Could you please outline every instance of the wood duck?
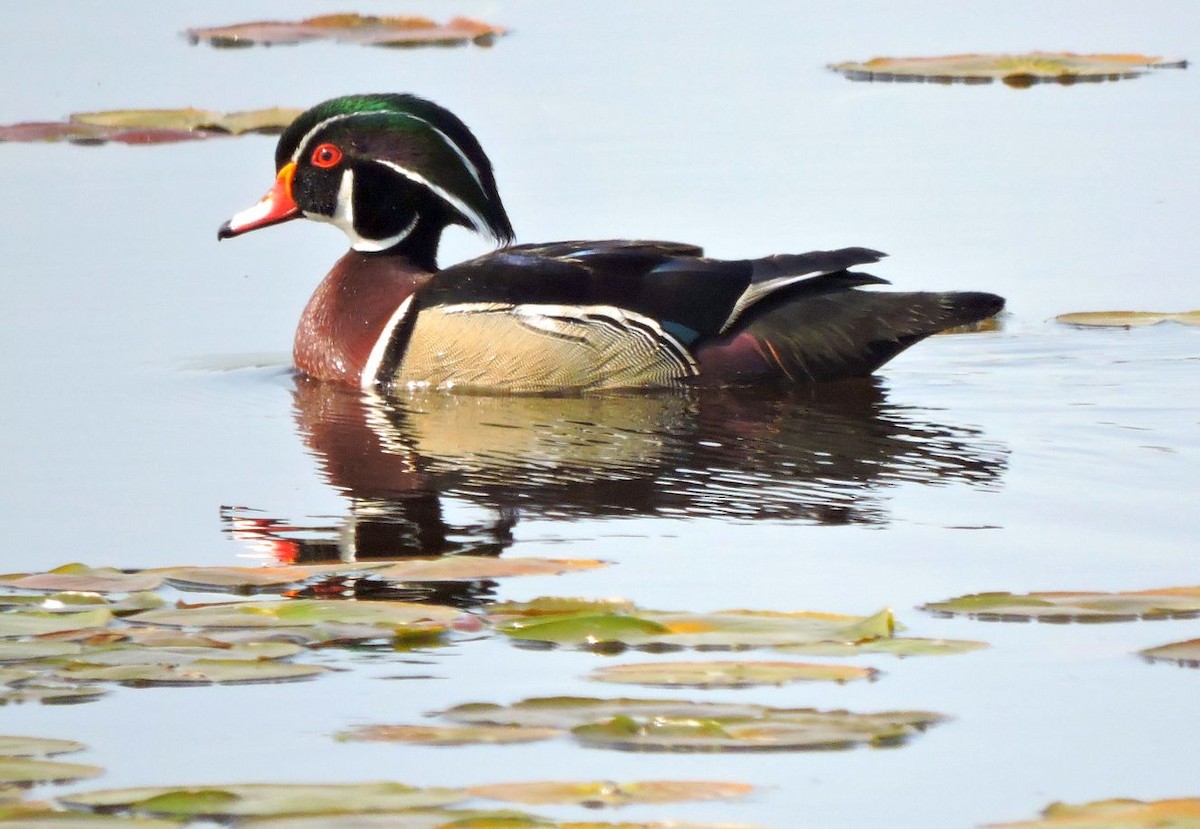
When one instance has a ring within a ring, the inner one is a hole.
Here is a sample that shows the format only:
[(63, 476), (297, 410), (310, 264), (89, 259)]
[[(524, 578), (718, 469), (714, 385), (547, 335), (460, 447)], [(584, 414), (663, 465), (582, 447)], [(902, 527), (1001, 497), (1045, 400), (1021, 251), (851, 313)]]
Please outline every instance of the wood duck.
[[(540, 393), (701, 383), (818, 382), (866, 376), (907, 347), (936, 332), (987, 318), (1003, 308), (1003, 298), (982, 292), (883, 292), (859, 289), (887, 281), (849, 268), (878, 261), (885, 254), (859, 247), (743, 260), (712, 260), (694, 245), (653, 241), (604, 240), (513, 245), (514, 232), (498, 193), (490, 161), (469, 128), (451, 112), (427, 100), (406, 94), (371, 94), (332, 98), (303, 113), (282, 134), (275, 153), (276, 182), (260, 202), (230, 218), (218, 231), (219, 240), (303, 216), (335, 225), (349, 237), (351, 247), (319, 285), (302, 315), (293, 346), (297, 369), (318, 379), (380, 390), (455, 389)], [(435, 257), (443, 229), (458, 224), (494, 238), (501, 248), (475, 259), (440, 270)]]

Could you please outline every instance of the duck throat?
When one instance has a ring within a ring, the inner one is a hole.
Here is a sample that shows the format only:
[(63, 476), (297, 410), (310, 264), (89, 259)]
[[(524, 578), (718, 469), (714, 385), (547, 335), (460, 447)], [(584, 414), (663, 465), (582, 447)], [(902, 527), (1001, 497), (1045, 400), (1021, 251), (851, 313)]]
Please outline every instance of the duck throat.
[(296, 367), (311, 377), (358, 387), (363, 386), (363, 372), (381, 338), (387, 337), (403, 315), (397, 313), (405, 301), (433, 274), (414, 265), (407, 257), (395, 255), (367, 254), (351, 250), (337, 262), (312, 295), (302, 315), (294, 340), (293, 357)]

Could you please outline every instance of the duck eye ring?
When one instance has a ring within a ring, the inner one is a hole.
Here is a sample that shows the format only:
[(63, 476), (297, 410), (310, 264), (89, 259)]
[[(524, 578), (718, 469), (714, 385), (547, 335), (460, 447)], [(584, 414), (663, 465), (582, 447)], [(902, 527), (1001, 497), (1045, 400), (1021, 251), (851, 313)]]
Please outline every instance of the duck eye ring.
[(321, 168), (331, 168), (337, 165), (343, 159), (343, 154), (339, 147), (331, 143), (324, 143), (315, 148), (311, 157), (311, 161), (313, 165)]

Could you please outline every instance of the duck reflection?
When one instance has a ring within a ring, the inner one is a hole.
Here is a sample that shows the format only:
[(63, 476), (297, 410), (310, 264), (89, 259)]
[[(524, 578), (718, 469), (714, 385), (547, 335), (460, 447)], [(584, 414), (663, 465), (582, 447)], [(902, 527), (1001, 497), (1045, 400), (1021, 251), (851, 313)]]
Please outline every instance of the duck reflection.
[[(228, 533), (277, 557), (299, 563), (461, 553), (498, 554), (512, 543), (512, 528), (523, 515), (566, 520), (611, 516), (712, 517), (740, 520), (797, 520), (828, 524), (882, 524), (888, 521), (887, 490), (905, 482), (995, 487), (1006, 466), (1007, 451), (972, 428), (930, 422), (926, 413), (889, 403), (877, 378), (797, 389), (697, 389), (574, 397), (432, 395), (393, 400), (296, 377), (294, 398), (297, 429), (330, 483), (350, 500), (349, 514), (328, 527), (298, 527), (240, 509), (224, 516)], [(448, 502), (480, 506), (486, 518), (473, 524), (447, 520)]]

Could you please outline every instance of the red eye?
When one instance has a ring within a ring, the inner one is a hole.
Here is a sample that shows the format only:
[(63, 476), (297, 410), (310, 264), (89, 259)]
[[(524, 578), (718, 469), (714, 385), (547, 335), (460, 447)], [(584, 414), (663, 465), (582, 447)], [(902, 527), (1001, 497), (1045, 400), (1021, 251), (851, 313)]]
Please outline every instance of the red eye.
[(323, 168), (330, 168), (338, 164), (343, 159), (343, 153), (336, 145), (329, 143), (319, 145), (314, 151), (311, 160), (313, 165)]

